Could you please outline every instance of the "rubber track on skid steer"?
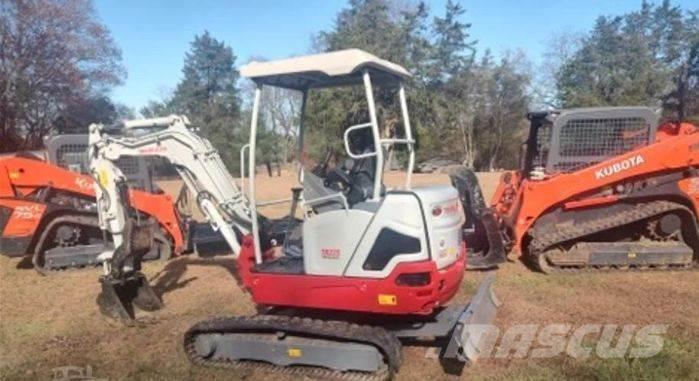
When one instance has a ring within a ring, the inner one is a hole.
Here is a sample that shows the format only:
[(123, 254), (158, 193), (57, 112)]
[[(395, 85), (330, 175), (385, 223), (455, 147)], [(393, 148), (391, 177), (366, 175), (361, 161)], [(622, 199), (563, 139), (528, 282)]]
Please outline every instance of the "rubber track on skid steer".
[[(35, 270), (42, 275), (48, 275), (54, 273), (61, 273), (71, 271), (79, 270), (101, 266), (101, 262), (97, 262), (90, 264), (71, 266), (62, 266), (58, 267), (49, 265), (46, 256), (46, 251), (44, 247), (48, 238), (48, 233), (57, 225), (63, 223), (68, 223), (88, 227), (99, 228), (99, 222), (97, 217), (85, 216), (78, 216), (71, 215), (67, 216), (62, 216), (55, 219), (48, 224), (41, 235), (32, 255), (32, 262)], [(163, 244), (162, 248), (167, 251), (163, 259), (170, 259), (172, 252), (172, 245), (162, 232), (159, 231), (154, 234), (154, 240)], [(154, 258), (143, 258), (146, 260), (159, 259), (160, 257)], [(43, 262), (43, 266), (38, 265)]]
[[(254, 369), (298, 376), (306, 376), (318, 379), (327, 379), (349, 381), (378, 381), (391, 379), (399, 367), (401, 360), (401, 343), (394, 335), (383, 328), (342, 322), (307, 318), (267, 315), (258, 315), (246, 317), (217, 318), (197, 323), (186, 332), (184, 338), (184, 349), (191, 362), (197, 365), (236, 369)], [(195, 342), (198, 334), (217, 333), (247, 333), (265, 332), (281, 332), (325, 339), (367, 344), (376, 347), (383, 354), (386, 361), (386, 366), (377, 372), (372, 373), (353, 371), (338, 371), (330, 369), (312, 366), (280, 366), (268, 363), (254, 361), (210, 360), (203, 358), (196, 353)]]
[[(44, 247), (51, 231), (57, 226), (63, 223), (78, 225), (85, 227), (90, 227), (99, 228), (99, 222), (97, 217), (81, 215), (66, 215), (64, 216), (60, 216), (51, 221), (44, 227), (43, 231), (38, 240), (33, 254), (32, 255), (32, 262), (35, 269), (39, 274), (46, 275), (52, 272), (57, 272), (66, 270), (81, 269), (88, 266), (66, 267), (53, 267), (46, 263), (45, 252)], [(100, 264), (96, 263), (89, 267), (95, 267)], [(43, 267), (38, 263), (44, 262)]]
[[(624, 212), (602, 215), (598, 218), (574, 225), (568, 228), (558, 228), (540, 236), (534, 236), (529, 246), (528, 256), (531, 263), (538, 267), (537, 257), (553, 246), (604, 231), (644, 220), (657, 215), (672, 211), (681, 211), (693, 215), (691, 211), (683, 205), (677, 203), (660, 200), (646, 203)], [(624, 267), (610, 266), (562, 267), (550, 264), (551, 270), (557, 272), (606, 271), (645, 271), (652, 270), (659, 271), (697, 269), (697, 261), (689, 265), (679, 265), (664, 267)]]

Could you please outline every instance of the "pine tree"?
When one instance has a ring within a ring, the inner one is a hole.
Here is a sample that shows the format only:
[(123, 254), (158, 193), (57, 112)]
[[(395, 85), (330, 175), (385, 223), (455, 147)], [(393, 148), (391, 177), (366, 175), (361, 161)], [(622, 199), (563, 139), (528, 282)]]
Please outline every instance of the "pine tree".
[(235, 67), (236, 57), (230, 47), (214, 38), (207, 31), (200, 35), (196, 36), (186, 56), (182, 72), (184, 77), (178, 85), (171, 100), (165, 108), (155, 107), (159, 110), (167, 110), (187, 115), (191, 122), (199, 128), (205, 137), (209, 139), (220, 152), (222, 157), (231, 170), (236, 167), (238, 155), (237, 149), (241, 144), (240, 108), (239, 91), (236, 86), (240, 74)]
[(664, 0), (659, 6), (643, 1), (640, 10), (615, 17), (600, 17), (592, 31), (584, 38), (579, 49), (563, 63), (556, 74), (558, 95), (564, 107), (643, 105), (662, 108), (666, 117), (680, 119), (698, 111), (693, 100), (699, 92), (699, 82), (692, 74), (692, 47), (699, 42), (699, 23), (696, 13), (683, 11), (681, 7), (672, 5), (669, 0)]

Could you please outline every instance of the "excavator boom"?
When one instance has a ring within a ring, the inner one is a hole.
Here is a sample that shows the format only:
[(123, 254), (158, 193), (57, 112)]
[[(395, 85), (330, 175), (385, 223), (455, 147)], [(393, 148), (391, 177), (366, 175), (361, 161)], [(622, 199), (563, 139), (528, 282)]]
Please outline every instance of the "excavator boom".
[[(98, 300), (102, 313), (127, 322), (134, 318), (134, 306), (147, 310), (158, 309), (161, 304), (140, 271), (140, 263), (146, 248), (153, 239), (148, 237), (152, 231), (151, 227), (133, 220), (130, 215), (131, 199), (127, 179), (117, 165), (118, 160), (127, 156), (152, 156), (166, 158), (175, 168), (196, 200), (198, 205), (214, 229), (220, 232), (236, 258), (240, 251), (239, 237), (250, 233), (250, 212), (247, 199), (237, 187), (218, 154), (209, 141), (198, 136), (187, 128), (187, 117), (174, 116), (170, 117), (130, 121), (116, 129), (100, 125), (90, 125), (89, 145), (90, 169), (96, 179), (95, 186), (100, 228), (112, 234), (115, 249), (103, 253), (104, 274), (101, 278), (102, 291)], [(146, 134), (135, 137), (124, 136), (131, 129), (147, 130)]]
[[(208, 140), (200, 137), (188, 129), (186, 117), (170, 116), (171, 117), (130, 121), (121, 129), (150, 128), (152, 132), (132, 138), (119, 135), (111, 135), (107, 127), (99, 125), (91, 125), (89, 138), (91, 159), (90, 165), (92, 172), (103, 186), (96, 189), (98, 201), (107, 199), (103, 195), (112, 198), (116, 196), (115, 179), (125, 178), (115, 163), (124, 156), (149, 156), (166, 158), (175, 168), (196, 200), (198, 205), (214, 229), (220, 231), (236, 256), (240, 252), (239, 236), (249, 233), (251, 228), (249, 203), (224, 165), (218, 153)], [(102, 204), (100, 207), (110, 211), (101, 222), (103, 229), (111, 231), (118, 231), (124, 222), (118, 221), (117, 204)], [(109, 228), (109, 224), (114, 224), (114, 228)]]

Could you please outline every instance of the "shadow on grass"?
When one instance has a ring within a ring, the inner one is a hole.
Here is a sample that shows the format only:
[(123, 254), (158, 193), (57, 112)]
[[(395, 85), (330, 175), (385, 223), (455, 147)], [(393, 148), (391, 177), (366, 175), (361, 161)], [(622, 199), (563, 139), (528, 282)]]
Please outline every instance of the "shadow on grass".
[(221, 267), (227, 270), (235, 280), (239, 287), (242, 283), (237, 270), (236, 260), (231, 257), (218, 257), (205, 259), (197, 257), (183, 257), (178, 259), (172, 260), (160, 271), (151, 278), (151, 285), (156, 294), (160, 297), (172, 291), (186, 287), (189, 283), (197, 279), (197, 277), (184, 278), (189, 266)]
[(31, 258), (29, 256), (25, 256), (17, 263), (16, 268), (17, 269), (23, 270), (32, 269), (34, 268)]

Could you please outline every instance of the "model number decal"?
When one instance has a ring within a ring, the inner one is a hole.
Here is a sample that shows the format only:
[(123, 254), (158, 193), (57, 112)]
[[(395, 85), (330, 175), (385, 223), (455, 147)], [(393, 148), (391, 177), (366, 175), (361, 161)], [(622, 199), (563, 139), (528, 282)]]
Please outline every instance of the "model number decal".
[(156, 146), (152, 147), (147, 147), (139, 149), (138, 150), (139, 153), (146, 154), (155, 154), (167, 152), (167, 148), (164, 146)]
[(39, 218), (43, 212), (41, 207), (37, 205), (32, 205), (28, 206), (26, 205), (17, 206), (14, 210), (13, 214), (14, 214), (15, 218), (19, 219), (28, 220), (34, 220)]
[(75, 183), (80, 189), (85, 190), (92, 188), (93, 186), (91, 181), (80, 177), (79, 177), (75, 179)]
[(688, 192), (690, 194), (699, 194), (699, 178), (692, 178), (689, 183)]
[(322, 248), (321, 251), (321, 256), (322, 258), (331, 259), (337, 259), (340, 257), (341, 253), (340, 249), (334, 248)]
[(444, 213), (446, 215), (452, 215), (458, 213), (460, 210), (459, 203), (457, 202), (453, 202), (448, 204), (443, 207)]
[(596, 171), (594, 176), (599, 180), (630, 169), (645, 163), (645, 159), (640, 155), (636, 155), (636, 156), (614, 163)]

